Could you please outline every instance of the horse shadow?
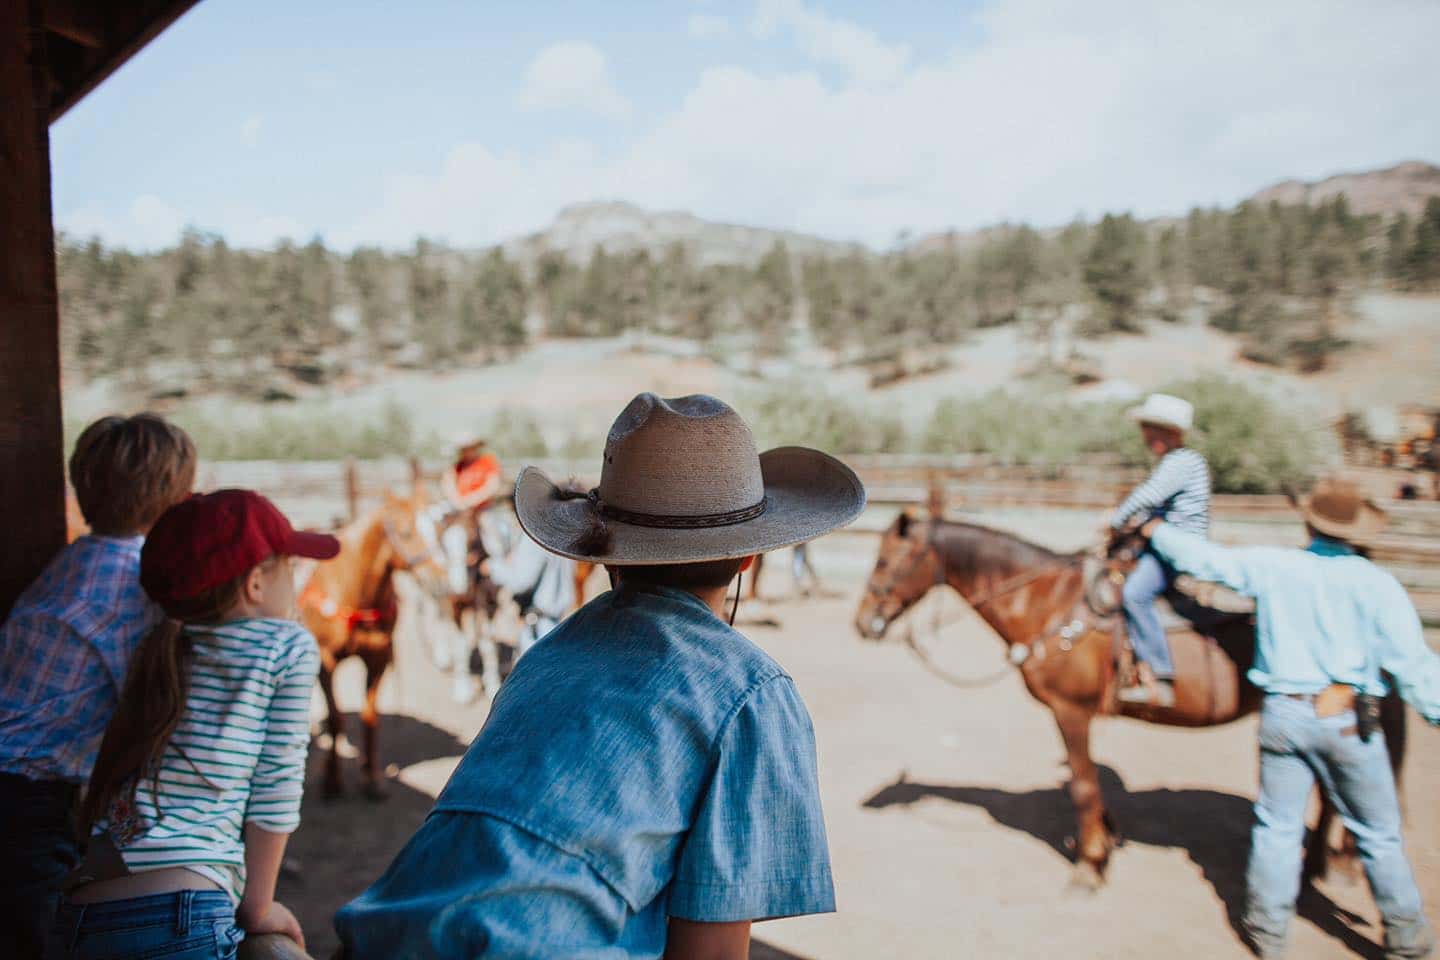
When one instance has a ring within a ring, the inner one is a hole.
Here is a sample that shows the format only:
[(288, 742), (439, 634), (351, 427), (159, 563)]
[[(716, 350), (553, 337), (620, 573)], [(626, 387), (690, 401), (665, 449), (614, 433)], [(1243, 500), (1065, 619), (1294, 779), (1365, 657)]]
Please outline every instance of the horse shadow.
[[(1124, 842), (1185, 850), (1224, 905), (1229, 925), (1242, 942), (1247, 942), (1242, 925), (1252, 803), (1247, 798), (1214, 790), (1157, 788), (1130, 793), (1115, 770), (1100, 765), (1099, 775), (1107, 809)], [(995, 822), (1040, 839), (1066, 860), (1073, 860), (1073, 807), (1067, 792), (1059, 787), (1016, 792), (995, 788), (909, 782), (902, 773), (896, 783), (883, 787), (863, 802), (862, 807), (876, 809), (910, 804), (932, 797), (985, 809)], [(1379, 960), (1384, 954), (1378, 945), (1354, 928), (1367, 925), (1365, 919), (1339, 906), (1308, 882), (1303, 887), (1296, 913), (1361, 957)]]

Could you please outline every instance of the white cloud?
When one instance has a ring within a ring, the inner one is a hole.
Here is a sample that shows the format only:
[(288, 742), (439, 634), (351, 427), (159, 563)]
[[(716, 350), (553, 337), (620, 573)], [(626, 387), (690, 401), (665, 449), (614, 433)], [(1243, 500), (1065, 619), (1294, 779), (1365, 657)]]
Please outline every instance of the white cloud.
[(727, 35), (730, 30), (730, 24), (727, 18), (717, 15), (697, 13), (692, 13), (688, 19), (688, 32), (692, 37), (701, 38), (707, 38)]
[[(613, 198), (715, 218), (889, 244), (900, 230), (923, 232), (1018, 219), (1045, 226), (1117, 209), (1152, 215), (1183, 212), (1192, 203), (1232, 202), (1283, 176), (1311, 178), (1414, 158), (1440, 161), (1440, 125), (1432, 121), (1440, 71), (1432, 40), (1440, 34), (1440, 4), (1415, 0), (1270, 0), (1220, 0), (1201, 6), (1099, 0), (1080, 6), (1049, 0), (993, 0), (948, 55), (922, 57), (894, 40), (827, 14), (811, 0), (760, 0), (753, 28), (774, 38), (789, 38), (805, 55), (783, 71), (721, 64), (704, 69), (667, 109), (639, 111), (594, 142), (568, 139), (519, 150), (503, 139), (459, 143), (425, 166), (393, 173), (375, 197), (356, 200), (352, 221), (324, 226), (331, 243), (406, 246), (420, 233), (478, 246), (542, 228), (566, 203)], [(522, 103), (619, 115), (628, 110), (598, 49), (583, 43), (551, 46), (529, 66)], [(78, 210), (59, 218), (65, 228), (80, 235), (92, 229), (135, 245), (174, 242), (182, 217), (153, 196), (131, 210)], [(241, 208), (204, 225), (261, 244), (287, 233), (302, 242), (313, 229)]]
[(800, 0), (759, 0), (752, 24), (752, 31), (759, 37), (770, 37), (782, 29), (792, 31), (802, 50), (814, 62), (843, 68), (855, 81), (870, 83), (890, 81), (901, 73), (910, 59), (910, 48), (902, 44), (893, 45), (882, 42), (874, 33), (848, 21), (830, 17)]
[(614, 87), (604, 55), (594, 45), (584, 42), (562, 42), (551, 45), (540, 52), (526, 69), (519, 101), (521, 106), (531, 109), (578, 109), (606, 116), (622, 116), (628, 114), (631, 105)]
[(255, 146), (258, 142), (263, 123), (263, 116), (253, 115), (244, 120), (240, 128), (240, 136), (243, 143), (247, 146)]

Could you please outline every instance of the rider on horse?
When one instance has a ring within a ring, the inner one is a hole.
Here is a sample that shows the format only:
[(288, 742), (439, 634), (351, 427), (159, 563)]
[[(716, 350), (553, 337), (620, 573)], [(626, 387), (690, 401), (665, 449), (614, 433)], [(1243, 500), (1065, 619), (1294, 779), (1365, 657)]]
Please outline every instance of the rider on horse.
[(1440, 725), (1440, 657), (1426, 646), (1420, 619), (1402, 586), (1392, 576), (1369, 562), (1355, 544), (1384, 529), (1385, 512), (1364, 498), (1353, 484), (1324, 480), (1299, 503), (1311, 541), (1308, 549), (1220, 546), (1157, 518), (1142, 527), (1154, 551), (1173, 568), (1204, 580), (1219, 582), (1257, 601), (1256, 656), (1248, 679), (1265, 693), (1260, 726), (1260, 783), (1247, 879), (1246, 928), (1262, 958), (1282, 956), (1298, 893), (1307, 801), (1317, 781), (1334, 800), (1355, 837), (1374, 897), (1385, 924), (1385, 958), (1427, 957), (1435, 944), (1402, 844), (1400, 811), (1384, 733), (1376, 728), (1380, 700), (1390, 684), (1432, 724)]
[[(1185, 445), (1185, 433), (1193, 427), (1194, 406), (1181, 398), (1159, 393), (1149, 395), (1143, 405), (1130, 411), (1129, 416), (1138, 423), (1147, 447), (1159, 461), (1147, 479), (1135, 488), (1115, 512), (1109, 525), (1112, 536), (1134, 522), (1160, 517), (1178, 527), (1203, 536), (1209, 532), (1211, 487), (1208, 464), (1202, 454)], [(1130, 642), (1138, 661), (1136, 682), (1119, 691), (1121, 701), (1169, 706), (1174, 702), (1173, 682), (1174, 670), (1164, 628), (1154, 607), (1154, 600), (1168, 589), (1176, 574), (1153, 550), (1147, 550), (1123, 586), (1123, 606)]]
[(490, 506), (501, 489), (502, 479), (499, 461), (494, 454), (485, 451), (486, 442), (469, 434), (462, 434), (455, 437), (456, 459), (441, 477), (441, 487), (446, 501), (441, 508), (448, 517), (460, 520), (445, 525), (441, 541), (446, 556), (451, 592), (461, 595), (468, 590), (471, 570), (476, 568), (483, 557), (471, 558), (471, 544), (479, 535), (481, 514)]

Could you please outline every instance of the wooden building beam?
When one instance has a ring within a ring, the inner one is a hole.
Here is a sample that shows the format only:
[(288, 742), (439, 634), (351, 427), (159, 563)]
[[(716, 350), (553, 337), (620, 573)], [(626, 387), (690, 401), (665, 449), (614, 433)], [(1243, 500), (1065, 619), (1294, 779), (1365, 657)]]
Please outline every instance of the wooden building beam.
[(0, 618), (7, 614), (17, 596), (65, 542), (65, 509), (58, 314), (49, 153), (50, 90), (42, 0), (0, 0), (0, 164)]

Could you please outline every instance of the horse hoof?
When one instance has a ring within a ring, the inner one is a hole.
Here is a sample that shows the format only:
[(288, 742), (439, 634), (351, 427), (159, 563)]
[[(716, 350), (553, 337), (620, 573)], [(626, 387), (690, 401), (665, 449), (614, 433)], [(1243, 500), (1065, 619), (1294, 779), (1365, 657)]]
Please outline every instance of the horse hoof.
[(1080, 894), (1096, 894), (1105, 886), (1103, 876), (1099, 868), (1094, 864), (1083, 861), (1074, 866), (1067, 888), (1070, 892)]
[(364, 794), (367, 800), (376, 803), (383, 802), (388, 799), (388, 792), (378, 784), (373, 783), (367, 783), (364, 789)]
[(321, 797), (324, 801), (329, 802), (337, 801), (342, 798), (344, 792), (342, 788), (339, 784), (326, 783), (322, 788), (321, 793)]
[(466, 678), (456, 681), (452, 688), (451, 697), (456, 704), (467, 705), (474, 702), (478, 696), (479, 686), (473, 679)]

